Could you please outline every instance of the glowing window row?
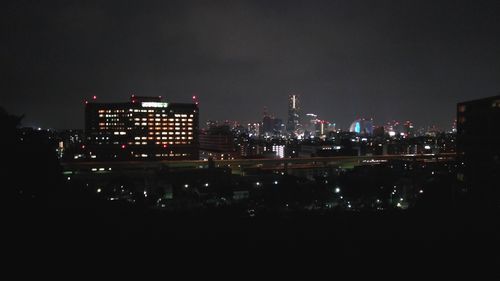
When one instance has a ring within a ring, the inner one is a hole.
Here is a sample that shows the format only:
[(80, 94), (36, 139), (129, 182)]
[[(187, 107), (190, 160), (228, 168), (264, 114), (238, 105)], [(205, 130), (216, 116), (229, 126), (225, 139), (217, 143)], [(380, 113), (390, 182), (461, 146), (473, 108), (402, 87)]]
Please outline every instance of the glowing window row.
[[(171, 144), (169, 145), (176, 144), (191, 144), (191, 142), (183, 141), (157, 141), (159, 142), (155, 142), (155, 144), (160, 145), (164, 145)], [(132, 145), (146, 145), (149, 143), (145, 142), (130, 142), (127, 144)]]
[(156, 157), (175, 157), (184, 156), (188, 156), (188, 154), (186, 153), (179, 154), (181, 153), (174, 154), (172, 153), (170, 154), (155, 154)]
[[(180, 121), (185, 122), (191, 122), (194, 120), (191, 118), (135, 118), (132, 120), (136, 121), (155, 121), (160, 122), (158, 121), (168, 122), (166, 121), (175, 122), (173, 121), (178, 122)], [(133, 119), (129, 119), (131, 120)]]
[(102, 109), (97, 111), (99, 112), (97, 113), (123, 113), (126, 111), (124, 110), (106, 110)]

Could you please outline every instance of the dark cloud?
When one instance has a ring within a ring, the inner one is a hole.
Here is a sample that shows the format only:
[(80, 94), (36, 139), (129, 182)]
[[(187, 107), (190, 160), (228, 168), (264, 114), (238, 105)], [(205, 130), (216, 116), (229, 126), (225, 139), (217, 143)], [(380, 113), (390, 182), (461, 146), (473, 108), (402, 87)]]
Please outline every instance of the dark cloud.
[(259, 120), (264, 106), (279, 116), (286, 117), (286, 97), (291, 91), (301, 94), (304, 111), (313, 112), (346, 128), (352, 119), (359, 116), (374, 117), (379, 124), (391, 119), (411, 119), (421, 125), (436, 124), (447, 128), (454, 119), (455, 104), (459, 101), (495, 95), (500, 89), (500, 35), (499, 8), (495, 1), (366, 1), (64, 1), (11, 1), (2, 8), (1, 81), (1, 105), (16, 113), (27, 113), (27, 124), (60, 128), (83, 127), (83, 99), (95, 94), (102, 100), (117, 101), (127, 99), (130, 93), (165, 96), (169, 101), (187, 101), (194, 92), (200, 96), (202, 119), (237, 119), (245, 122)]

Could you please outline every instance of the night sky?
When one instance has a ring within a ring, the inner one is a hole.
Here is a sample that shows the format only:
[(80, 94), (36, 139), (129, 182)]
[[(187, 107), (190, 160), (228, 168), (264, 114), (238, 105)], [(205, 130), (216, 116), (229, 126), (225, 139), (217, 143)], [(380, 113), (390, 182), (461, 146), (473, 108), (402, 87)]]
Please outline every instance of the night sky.
[(495, 95), (500, 91), (500, 1), (440, 1), (436, 0), (392, 1), (275, 1), (49, 1), (2, 1), (1, 16), (1, 91), (0, 106), (13, 113), (26, 114), (25, 125), (58, 128), (83, 128), (83, 100), (97, 94), (99, 101), (126, 101), (131, 94), (163, 96), (170, 102), (188, 102), (193, 94), (199, 95), (202, 121), (230, 119), (245, 122), (261, 120), (264, 105), (277, 116), (286, 119), (287, 97), (290, 93), (301, 94), (303, 113), (316, 113), (323, 119), (335, 122), (342, 128), (347, 128), (356, 117), (373, 117), (377, 125), (392, 119), (413, 121), (417, 126), (436, 125), (448, 130), (454, 120), (456, 102)]

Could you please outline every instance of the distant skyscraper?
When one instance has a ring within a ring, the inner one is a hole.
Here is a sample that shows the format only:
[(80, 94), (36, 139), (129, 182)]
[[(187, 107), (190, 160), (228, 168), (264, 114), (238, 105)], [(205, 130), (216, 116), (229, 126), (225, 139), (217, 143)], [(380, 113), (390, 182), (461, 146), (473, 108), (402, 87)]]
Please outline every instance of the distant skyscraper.
[(274, 124), (274, 120), (269, 116), (264, 116), (262, 122), (262, 129), (263, 133), (268, 135), (272, 135), (273, 131)]
[(316, 136), (316, 132), (317, 130), (316, 126), (319, 120), (318, 121), (317, 115), (312, 113), (308, 113), (307, 115), (306, 113), (304, 125), (305, 137), (311, 137)]
[(300, 127), (300, 103), (299, 96), (297, 95), (291, 94), (293, 95), (289, 95), (288, 102), (288, 112), (287, 131), (290, 133), (297, 134), (297, 132)]
[(275, 134), (280, 135), (284, 133), (285, 133), (284, 126), (282, 119), (278, 118), (274, 118), (273, 127)]
[(274, 136), (279, 136), (283, 134), (285, 130), (284, 125), (282, 119), (276, 118), (268, 113), (267, 108), (265, 107), (262, 121), (261, 134), (262, 135), (267, 137)]

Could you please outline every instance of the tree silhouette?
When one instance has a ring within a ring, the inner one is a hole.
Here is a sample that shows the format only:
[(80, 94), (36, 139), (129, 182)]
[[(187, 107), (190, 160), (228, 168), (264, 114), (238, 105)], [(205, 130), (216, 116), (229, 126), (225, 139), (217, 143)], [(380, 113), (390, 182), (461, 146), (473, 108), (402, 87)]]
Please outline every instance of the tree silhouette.
[(3, 187), (0, 192), (3, 193), (2, 200), (6, 205), (29, 204), (47, 204), (50, 197), (54, 195), (61, 186), (61, 169), (54, 149), (33, 130), (33, 134), (22, 134), (19, 128), (24, 117), (10, 114), (4, 109), (0, 107), (0, 125), (4, 133), (0, 139), (0, 144), (4, 153), (3, 161), (2, 176)]

